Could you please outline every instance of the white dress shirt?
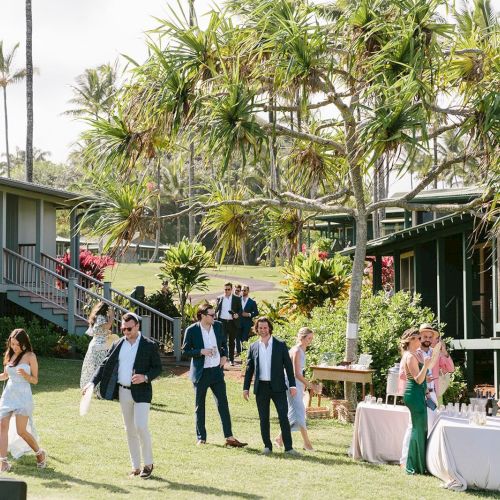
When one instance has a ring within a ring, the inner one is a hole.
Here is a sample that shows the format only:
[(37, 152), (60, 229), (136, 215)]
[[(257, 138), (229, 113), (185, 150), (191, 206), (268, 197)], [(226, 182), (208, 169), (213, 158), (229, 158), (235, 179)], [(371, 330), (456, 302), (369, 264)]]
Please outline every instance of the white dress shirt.
[(132, 345), (126, 338), (123, 342), (119, 354), (118, 377), (118, 384), (128, 387), (131, 386), (131, 380), (133, 373), (133, 369), (141, 335), (140, 331), (134, 343)]
[(259, 346), (258, 344), (259, 352), (259, 381), (271, 381), (271, 368), (272, 350), (273, 340), (272, 335), (267, 344), (267, 348), (263, 341), (259, 340)]
[(232, 315), (228, 312), (231, 310), (232, 295), (229, 296), (229, 297), (223, 296), (219, 315), (219, 319), (229, 320), (233, 319)]
[(245, 307), (249, 297), (242, 297), (241, 299), (242, 307), (242, 311)]
[(205, 356), (204, 364), (204, 368), (209, 368), (216, 367), (220, 365), (220, 355), (219, 351), (217, 347), (217, 341), (214, 330), (212, 324), (209, 330), (204, 329), (200, 322), (199, 324), (201, 330), (205, 349), (211, 349), (216, 346), (216, 354), (211, 356)]

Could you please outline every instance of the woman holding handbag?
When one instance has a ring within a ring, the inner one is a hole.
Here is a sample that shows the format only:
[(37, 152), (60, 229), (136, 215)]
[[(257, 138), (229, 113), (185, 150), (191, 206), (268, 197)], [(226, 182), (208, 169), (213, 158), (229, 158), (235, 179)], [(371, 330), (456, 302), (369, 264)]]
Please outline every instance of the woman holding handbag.
[(4, 356), (4, 371), (0, 375), (0, 380), (7, 382), (0, 400), (0, 472), (10, 471), (11, 466), (7, 460), (7, 450), (16, 458), (32, 449), (35, 453), (38, 468), (46, 468), (46, 452), (38, 445), (32, 419), (33, 407), (33, 399), (31, 389), (31, 384), (38, 384), (38, 365), (36, 356), (33, 352), (29, 337), (23, 329), (14, 329), (7, 340), (7, 346)]

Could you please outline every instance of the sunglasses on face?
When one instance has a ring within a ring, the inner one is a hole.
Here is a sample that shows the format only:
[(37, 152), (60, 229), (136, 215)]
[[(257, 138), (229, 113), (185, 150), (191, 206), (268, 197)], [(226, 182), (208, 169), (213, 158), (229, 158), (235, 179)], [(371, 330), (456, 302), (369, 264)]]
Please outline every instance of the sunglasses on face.
[(225, 291), (230, 291), (233, 289), (229, 288), (225, 288)]
[(210, 314), (208, 313), (202, 313), (206, 316), (215, 317), (215, 313)]
[(134, 326), (132, 327), (121, 327), (121, 331), (126, 332), (131, 332), (133, 330)]

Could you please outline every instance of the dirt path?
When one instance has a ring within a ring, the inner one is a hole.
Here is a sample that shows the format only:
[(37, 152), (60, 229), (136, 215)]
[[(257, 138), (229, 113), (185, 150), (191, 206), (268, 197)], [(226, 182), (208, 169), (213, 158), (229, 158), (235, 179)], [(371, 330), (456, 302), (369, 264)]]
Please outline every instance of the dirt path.
[[(244, 283), (250, 287), (250, 296), (252, 296), (252, 292), (259, 291), (269, 291), (277, 289), (276, 284), (275, 283), (263, 280), (250, 278), (243, 278), (239, 276), (234, 276), (223, 274), (211, 274), (207, 274), (212, 278), (219, 278), (223, 280), (231, 281), (233, 284), (238, 283)], [(204, 298), (209, 301), (213, 300), (223, 293), (222, 289), (219, 291), (214, 293), (198, 294), (193, 294), (190, 296), (194, 304)]]

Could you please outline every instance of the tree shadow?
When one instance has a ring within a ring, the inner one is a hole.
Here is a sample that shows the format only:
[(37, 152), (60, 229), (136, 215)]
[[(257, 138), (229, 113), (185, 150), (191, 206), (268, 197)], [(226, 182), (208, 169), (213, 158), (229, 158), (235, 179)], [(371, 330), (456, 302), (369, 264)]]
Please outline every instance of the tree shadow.
[[(29, 466), (18, 462), (15, 468), (15, 475), (22, 479), (26, 479), (27, 477), (31, 477), (39, 479), (43, 478), (44, 482), (44, 487), (56, 489), (68, 489), (68, 483), (72, 483), (83, 486), (89, 487), (96, 490), (102, 489), (110, 493), (128, 494), (129, 490), (113, 485), (104, 483), (85, 480), (78, 477), (56, 471), (49, 466), (44, 469), (38, 469), (32, 464)], [(55, 458), (51, 456), (51, 461)]]
[(234, 498), (240, 498), (252, 500), (256, 500), (265, 498), (261, 496), (240, 491), (226, 490), (218, 488), (200, 485), (196, 485), (187, 483), (183, 483), (167, 480), (163, 480), (168, 484), (168, 488), (169, 488), (175, 491), (187, 491), (191, 492), (205, 495), (224, 496), (228, 496)]

